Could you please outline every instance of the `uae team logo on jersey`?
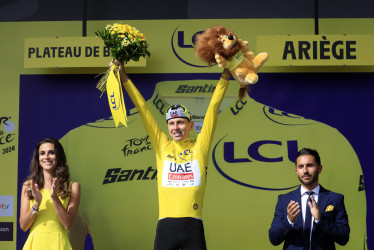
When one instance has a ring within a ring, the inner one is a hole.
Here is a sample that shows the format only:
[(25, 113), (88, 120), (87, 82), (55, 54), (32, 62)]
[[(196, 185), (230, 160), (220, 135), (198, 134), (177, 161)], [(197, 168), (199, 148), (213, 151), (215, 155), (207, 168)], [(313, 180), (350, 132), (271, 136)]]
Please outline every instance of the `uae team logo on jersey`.
[(199, 165), (197, 160), (187, 162), (183, 163), (177, 163), (173, 161), (169, 161), (165, 160), (164, 162), (162, 180), (162, 186), (169, 187), (187, 187), (200, 186), (201, 182)]

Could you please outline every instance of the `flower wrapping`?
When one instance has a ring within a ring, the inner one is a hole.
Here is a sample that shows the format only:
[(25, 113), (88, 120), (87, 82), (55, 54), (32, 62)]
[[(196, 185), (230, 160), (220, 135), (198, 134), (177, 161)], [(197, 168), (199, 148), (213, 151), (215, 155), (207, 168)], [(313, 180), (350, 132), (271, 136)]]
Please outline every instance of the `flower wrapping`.
[[(126, 111), (124, 105), (121, 82), (118, 76), (118, 68), (115, 64), (114, 59), (121, 61), (125, 64), (131, 60), (135, 61), (139, 61), (140, 57), (150, 57), (150, 53), (148, 50), (149, 45), (146, 41), (144, 34), (135, 28), (127, 24), (114, 23), (113, 25), (108, 25), (102, 30), (94, 33), (103, 40), (106, 47), (109, 48), (111, 56), (113, 59), (112, 64), (97, 83), (96, 88), (100, 90), (102, 93), (107, 92), (109, 104), (111, 109), (112, 115), (117, 128), (120, 121), (126, 126)], [(109, 79), (110, 81), (110, 92), (109, 89)]]
[(120, 84), (118, 84), (120, 81), (120, 77), (117, 68), (119, 67), (113, 65), (108, 77), (106, 89), (107, 89), (108, 100), (112, 115), (115, 124), (117, 128), (120, 122), (127, 127), (127, 117), (125, 105), (124, 101), (123, 96), (122, 88)]

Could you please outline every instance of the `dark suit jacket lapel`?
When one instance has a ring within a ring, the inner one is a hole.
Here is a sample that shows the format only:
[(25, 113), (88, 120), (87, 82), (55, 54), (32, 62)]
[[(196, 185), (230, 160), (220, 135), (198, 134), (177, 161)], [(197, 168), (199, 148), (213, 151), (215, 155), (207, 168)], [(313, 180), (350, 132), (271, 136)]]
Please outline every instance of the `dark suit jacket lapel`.
[(328, 190), (324, 189), (321, 185), (320, 188), (320, 190), (318, 200), (318, 204), (320, 208), (321, 213), (323, 213), (325, 210), (327, 206), (327, 204), (329, 201), (329, 197), (328, 193), (329, 194)]
[[(320, 190), (318, 198), (318, 203), (320, 210), (320, 211), (322, 215), (325, 211), (329, 201), (329, 197), (330, 198), (328, 190), (324, 189), (320, 184)], [(313, 227), (313, 232), (315, 229), (315, 227)]]

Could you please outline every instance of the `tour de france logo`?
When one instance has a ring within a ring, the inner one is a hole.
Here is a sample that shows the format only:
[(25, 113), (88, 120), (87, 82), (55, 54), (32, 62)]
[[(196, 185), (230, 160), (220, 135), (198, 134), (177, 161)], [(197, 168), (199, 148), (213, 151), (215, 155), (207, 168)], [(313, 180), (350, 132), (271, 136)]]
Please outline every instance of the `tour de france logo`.
[(11, 119), (11, 117), (7, 116), (3, 117), (0, 117), (0, 147), (2, 151), (2, 154), (7, 154), (11, 152), (15, 151), (16, 148), (15, 143), (16, 142), (15, 137), (15, 128), (16, 128), (15, 124)]
[(148, 151), (153, 149), (148, 135), (147, 135), (143, 137), (133, 138), (126, 141), (125, 140), (125, 144), (122, 149), (124, 156), (126, 157), (139, 154), (140, 153)]

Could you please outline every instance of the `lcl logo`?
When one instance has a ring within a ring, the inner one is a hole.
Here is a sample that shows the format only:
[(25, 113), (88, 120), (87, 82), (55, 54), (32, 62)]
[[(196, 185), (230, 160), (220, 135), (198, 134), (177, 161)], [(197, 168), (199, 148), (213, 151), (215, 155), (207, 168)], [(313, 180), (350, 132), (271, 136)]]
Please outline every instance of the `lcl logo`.
[(110, 95), (110, 100), (112, 105), (112, 109), (117, 110), (120, 108), (120, 102), (118, 102), (118, 98), (116, 98), (115, 93), (114, 95), (114, 91), (112, 95)]
[(174, 55), (182, 62), (190, 66), (195, 67), (208, 67), (207, 65), (203, 65), (202, 61), (200, 66), (196, 63), (188, 62), (188, 59), (183, 58), (183, 53), (179, 53), (176, 51), (190, 51), (187, 53), (191, 53), (194, 54), (193, 49), (195, 44), (195, 40), (197, 35), (203, 32), (204, 31), (199, 31), (193, 34), (190, 41), (187, 37), (185, 40), (185, 32), (177, 29), (181, 26), (178, 25), (174, 31), (171, 38), (171, 44)]
[[(298, 150), (298, 144), (296, 140), (289, 140), (285, 143), (280, 141), (272, 140), (263, 140), (251, 142), (247, 149), (248, 157), (244, 157), (240, 158), (235, 155), (235, 141), (229, 141), (223, 142), (223, 139), (227, 136), (221, 138), (215, 146), (212, 152), (213, 163), (219, 173), (228, 180), (239, 185), (251, 188), (263, 190), (274, 191), (286, 190), (291, 189), (297, 186), (276, 188), (253, 185), (249, 183), (244, 182), (224, 171), (223, 168), (229, 166), (235, 166), (235, 164), (240, 164), (246, 163), (250, 164), (263, 163), (273, 163), (282, 162), (288, 160), (292, 163), (295, 161)], [(287, 147), (287, 155), (280, 155), (276, 157), (271, 157), (264, 154), (260, 148), (265, 148), (269, 146), (274, 147)], [(223, 147), (223, 161), (221, 160), (218, 164), (217, 158), (219, 157), (216, 152), (218, 147)]]

